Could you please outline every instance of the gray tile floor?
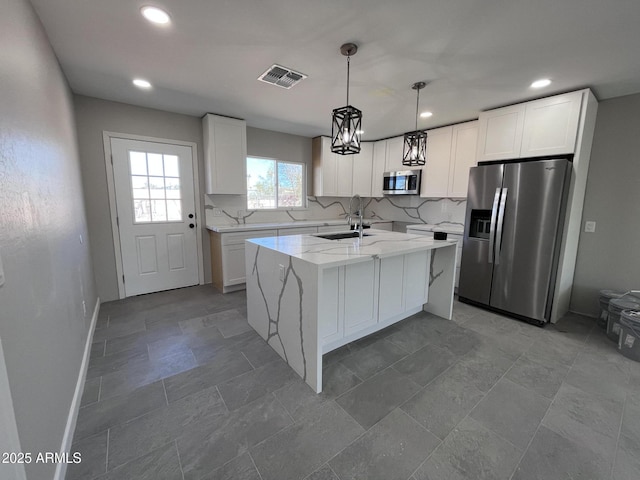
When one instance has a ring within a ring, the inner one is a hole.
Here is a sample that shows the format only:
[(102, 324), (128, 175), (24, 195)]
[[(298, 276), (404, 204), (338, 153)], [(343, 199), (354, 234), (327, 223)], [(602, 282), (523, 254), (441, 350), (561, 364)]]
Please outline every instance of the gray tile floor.
[(453, 322), (422, 313), (324, 356), (324, 393), (316, 396), (247, 324), (244, 292), (220, 295), (209, 286), (198, 286), (102, 304), (72, 449), (82, 453), (82, 463), (70, 466), (66, 479), (150, 479), (331, 480), (364, 479), (398, 480), (489, 479), (603, 479), (628, 480), (640, 478), (640, 364), (624, 359), (592, 319), (571, 314), (556, 325), (541, 329), (456, 302)]

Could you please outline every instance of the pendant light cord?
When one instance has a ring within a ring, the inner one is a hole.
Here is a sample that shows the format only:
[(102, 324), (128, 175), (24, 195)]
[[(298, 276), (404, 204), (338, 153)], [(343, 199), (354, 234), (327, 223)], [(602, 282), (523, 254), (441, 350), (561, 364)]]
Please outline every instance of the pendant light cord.
[(349, 105), (349, 91), (350, 71), (350, 55), (348, 55), (347, 58), (347, 100), (346, 104)]
[(415, 123), (415, 131), (417, 131), (418, 130), (417, 125), (418, 121), (419, 103), (419, 94), (420, 90), (418, 87), (417, 92), (416, 110)]

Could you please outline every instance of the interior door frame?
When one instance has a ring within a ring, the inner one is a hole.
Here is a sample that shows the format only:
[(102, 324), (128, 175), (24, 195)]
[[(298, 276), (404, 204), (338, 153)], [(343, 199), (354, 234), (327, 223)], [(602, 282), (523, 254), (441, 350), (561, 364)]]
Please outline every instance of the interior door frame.
[(124, 274), (116, 204), (115, 184), (113, 171), (111, 141), (113, 139), (135, 140), (189, 147), (192, 153), (192, 165), (194, 185), (194, 199), (197, 223), (198, 227), (197, 248), (198, 280), (200, 285), (204, 284), (203, 245), (201, 225), (206, 223), (202, 215), (200, 196), (200, 185), (197, 143), (192, 142), (114, 132), (103, 131), (103, 140), (105, 156), (105, 167), (107, 175), (107, 182), (113, 242), (116, 262), (116, 269), (119, 299), (125, 298), (125, 290), (123, 278)]

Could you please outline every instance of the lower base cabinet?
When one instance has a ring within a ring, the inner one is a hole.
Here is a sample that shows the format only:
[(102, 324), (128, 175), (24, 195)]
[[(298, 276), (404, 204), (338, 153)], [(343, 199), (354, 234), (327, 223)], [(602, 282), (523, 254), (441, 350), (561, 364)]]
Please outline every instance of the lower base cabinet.
[(320, 282), (320, 294), (319, 330), (324, 346), (341, 343), (350, 337), (360, 337), (360, 333), (383, 323), (403, 318), (408, 310), (421, 308), (428, 300), (430, 259), (431, 251), (422, 251), (409, 254), (382, 258), (344, 266), (329, 268), (322, 271)]

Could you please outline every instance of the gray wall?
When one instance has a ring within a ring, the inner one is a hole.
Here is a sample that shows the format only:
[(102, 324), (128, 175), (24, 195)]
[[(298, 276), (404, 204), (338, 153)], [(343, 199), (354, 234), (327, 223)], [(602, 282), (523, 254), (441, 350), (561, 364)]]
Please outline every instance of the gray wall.
[[(89, 248), (71, 97), (68, 86), (37, 17), (26, 0), (14, 0), (2, 3), (0, 19), (0, 203), (0, 249), (6, 282), (0, 289), (0, 334), (22, 450), (26, 452), (55, 452), (60, 450), (67, 420), (78, 377), (96, 298)], [(28, 479), (52, 479), (56, 464), (31, 463), (26, 468)], [(87, 311), (83, 313), (83, 300)]]
[(597, 221), (596, 233), (581, 233), (570, 310), (595, 316), (599, 314), (598, 290), (608, 288), (621, 290), (640, 289), (640, 218), (637, 213), (640, 201), (640, 114), (640, 94), (602, 101), (599, 105), (590, 163), (583, 217), (582, 230), (586, 220)]
[[(204, 192), (204, 175), (201, 119), (197, 117), (167, 112), (83, 96), (75, 95), (74, 100), (82, 174), (86, 195), (87, 216), (92, 246), (93, 265), (96, 273), (96, 284), (98, 293), (102, 301), (114, 300), (118, 298), (116, 267), (107, 185), (103, 138), (103, 131), (122, 133), (190, 142), (195, 142), (198, 147), (198, 167), (201, 192)], [(207, 233), (201, 221), (205, 274), (205, 282), (211, 282), (210, 267), (210, 252)], [(204, 201), (201, 197), (201, 207), (204, 216)]]

